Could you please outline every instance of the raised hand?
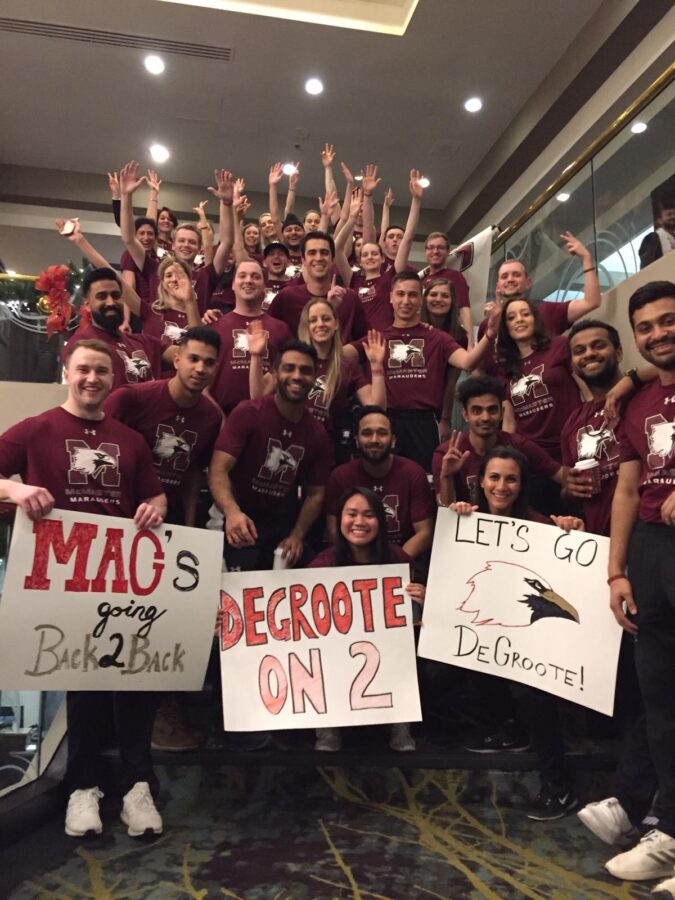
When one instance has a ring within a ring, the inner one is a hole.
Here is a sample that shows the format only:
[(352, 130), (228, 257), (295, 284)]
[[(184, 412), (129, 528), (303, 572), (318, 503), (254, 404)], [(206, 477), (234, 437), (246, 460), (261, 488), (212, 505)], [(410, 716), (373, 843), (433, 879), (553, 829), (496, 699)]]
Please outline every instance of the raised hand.
[(174, 265), (174, 274), (168, 286), (168, 291), (171, 296), (186, 305), (191, 302), (197, 302), (196, 295), (191, 281), (181, 267)]
[(377, 164), (369, 164), (365, 166), (362, 182), (362, 188), (365, 196), (371, 195), (380, 183), (382, 179), (377, 176), (378, 170)]
[(340, 166), (346, 181), (350, 184), (354, 184), (354, 177), (351, 171), (345, 163), (341, 161)]
[(424, 193), (424, 189), (420, 183), (421, 174), (419, 170), (410, 169), (409, 188), (411, 196), (421, 200)]
[(346, 293), (346, 289), (342, 286), (337, 285), (335, 275), (333, 275), (330, 288), (327, 293), (327, 298), (333, 305), (337, 309), (339, 306)]
[(394, 194), (390, 186), (384, 194), (383, 202), (384, 206), (390, 208), (394, 201)]
[(200, 219), (205, 218), (205, 214), (204, 209), (208, 202), (208, 199), (199, 202), (198, 206), (192, 208), (194, 212), (198, 215)]
[(147, 177), (146, 179), (150, 190), (158, 194), (162, 183), (156, 170), (148, 169), (147, 172)]
[(363, 345), (366, 356), (370, 364), (371, 368), (383, 368), (386, 350), (385, 342), (381, 333), (376, 330), (372, 329), (368, 331), (366, 340)]
[(324, 167), (327, 168), (331, 167), (334, 161), (335, 155), (334, 145), (327, 143), (326, 142), (324, 150), (321, 153), (321, 160)]
[(322, 217), (329, 217), (338, 203), (338, 198), (336, 192), (328, 192), (324, 198), (318, 197), (317, 199), (320, 213)]
[(111, 194), (113, 200), (120, 200), (120, 192), (119, 177), (117, 172), (108, 172), (107, 175), (108, 179), (108, 183)]
[(440, 474), (442, 478), (454, 477), (462, 468), (470, 456), (470, 451), (461, 452), (460, 447), (462, 433), (457, 431), (453, 431), (449, 440), (448, 448), (443, 457)]
[(267, 333), (261, 319), (254, 319), (248, 324), (247, 329), (248, 351), (250, 355), (256, 356), (263, 356), (267, 347)]
[(232, 175), (230, 171), (222, 169), (214, 169), (214, 178), (216, 182), (216, 187), (209, 186), (207, 190), (227, 205), (233, 204), (234, 188), (234, 183)]
[(574, 256), (591, 259), (590, 253), (586, 246), (568, 230), (560, 235), (561, 239), (565, 242), (567, 252)]
[(357, 219), (362, 207), (363, 199), (363, 191), (361, 188), (357, 188), (352, 191), (352, 195), (350, 203), (349, 214), (349, 219)]
[(235, 198), (243, 195), (245, 190), (245, 179), (241, 178), (236, 178), (234, 185)]
[(246, 195), (242, 195), (234, 201), (233, 204), (238, 219), (243, 220), (251, 205)]
[(283, 178), (283, 168), (281, 162), (277, 162), (271, 166), (269, 172), (268, 181), (270, 186), (275, 186), (279, 184)]
[(300, 162), (295, 163), (295, 168), (294, 172), (289, 175), (289, 190), (295, 190), (300, 176), (299, 168)]
[(139, 173), (140, 168), (138, 163), (134, 161), (130, 161), (121, 168), (119, 175), (120, 195), (132, 195), (143, 183), (147, 181), (147, 175), (140, 176)]
[(495, 303), (488, 316), (486, 331), (485, 333), (489, 340), (494, 340), (497, 336), (502, 313), (502, 307), (501, 303)]
[(61, 235), (66, 237), (75, 243), (81, 235), (81, 230), (79, 218), (74, 218), (70, 220), (58, 219), (55, 222), (57, 229)]

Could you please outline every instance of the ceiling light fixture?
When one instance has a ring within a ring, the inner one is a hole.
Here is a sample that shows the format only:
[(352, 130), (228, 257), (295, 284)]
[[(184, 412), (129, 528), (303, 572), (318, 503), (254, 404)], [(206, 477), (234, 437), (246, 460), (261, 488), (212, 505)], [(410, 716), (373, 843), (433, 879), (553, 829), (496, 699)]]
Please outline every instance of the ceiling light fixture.
[(362, 181), (363, 179), (363, 174), (361, 173), (359, 174), (354, 176), (356, 182), (357, 181)]
[(305, 91), (311, 95), (320, 95), (323, 91), (323, 84), (320, 79), (314, 77), (307, 80), (305, 84)]
[(161, 57), (154, 55), (147, 55), (144, 59), (144, 66), (148, 72), (154, 75), (159, 75), (163, 73), (165, 69), (165, 64)]
[(570, 198), (570, 194), (566, 192), (562, 192), (557, 195), (555, 199), (560, 202), (565, 202), (569, 200)]
[(471, 97), (465, 101), (464, 106), (465, 110), (472, 113), (480, 111), (482, 107), (482, 102), (480, 98), (476, 97)]
[(426, 176), (422, 176), (418, 181), (418, 182), (421, 187), (427, 189), (430, 185), (430, 181)]
[(150, 146), (149, 151), (153, 160), (158, 163), (163, 163), (167, 161), (170, 155), (168, 149), (163, 145), (156, 143)]
[(16, 271), (11, 269), (7, 269), (5, 274), (11, 277), (13, 277), (17, 275), (17, 273)]
[(298, 171), (295, 164), (288, 162), (283, 165), (282, 170), (284, 175), (289, 176), (294, 175)]
[(631, 127), (631, 132), (634, 134), (641, 134), (647, 130), (647, 124), (643, 122), (635, 121)]

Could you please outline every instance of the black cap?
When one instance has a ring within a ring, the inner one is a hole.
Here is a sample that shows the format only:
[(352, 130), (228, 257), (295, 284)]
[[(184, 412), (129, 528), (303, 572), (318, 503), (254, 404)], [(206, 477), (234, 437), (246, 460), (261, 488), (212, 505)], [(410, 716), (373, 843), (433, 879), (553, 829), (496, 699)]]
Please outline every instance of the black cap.
[(282, 223), (282, 229), (283, 229), (290, 225), (298, 225), (304, 229), (304, 226), (301, 220), (294, 213), (290, 213), (285, 218)]
[(279, 249), (283, 251), (287, 256), (291, 256), (290, 255), (288, 248), (283, 242), (279, 241), (273, 241), (266, 245), (263, 251), (263, 257), (266, 258), (273, 251)]

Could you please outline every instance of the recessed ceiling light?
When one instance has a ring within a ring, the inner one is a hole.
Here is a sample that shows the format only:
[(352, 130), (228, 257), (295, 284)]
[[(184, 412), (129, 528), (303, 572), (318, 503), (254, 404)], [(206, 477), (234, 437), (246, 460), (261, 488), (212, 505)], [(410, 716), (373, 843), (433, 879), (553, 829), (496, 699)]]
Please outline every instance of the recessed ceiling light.
[(419, 185), (423, 188), (428, 188), (430, 185), (430, 181), (426, 176), (422, 176), (418, 181)]
[(323, 84), (320, 79), (314, 77), (307, 80), (305, 84), (305, 88), (306, 92), (312, 95), (317, 95), (323, 93)]
[(477, 97), (471, 97), (465, 101), (464, 106), (465, 110), (469, 112), (478, 112), (482, 107), (482, 101)]
[(149, 149), (153, 161), (160, 163), (166, 162), (170, 155), (168, 149), (160, 144), (156, 143), (151, 145)]
[(284, 175), (290, 176), (296, 173), (297, 171), (295, 164), (289, 162), (284, 164), (282, 170)]
[(640, 134), (647, 130), (647, 124), (643, 122), (637, 121), (631, 126), (631, 132), (634, 134)]
[(16, 271), (11, 269), (7, 269), (6, 272), (7, 275), (12, 277), (15, 276), (16, 276), (17, 272)]
[(154, 55), (147, 55), (144, 59), (144, 64), (147, 71), (155, 76), (163, 73), (165, 69), (165, 64), (161, 57)]
[(362, 173), (354, 176), (356, 182), (357, 181), (362, 181), (363, 179), (363, 175)]
[(570, 198), (570, 194), (566, 192), (562, 192), (557, 195), (555, 199), (560, 202), (565, 202), (569, 200)]

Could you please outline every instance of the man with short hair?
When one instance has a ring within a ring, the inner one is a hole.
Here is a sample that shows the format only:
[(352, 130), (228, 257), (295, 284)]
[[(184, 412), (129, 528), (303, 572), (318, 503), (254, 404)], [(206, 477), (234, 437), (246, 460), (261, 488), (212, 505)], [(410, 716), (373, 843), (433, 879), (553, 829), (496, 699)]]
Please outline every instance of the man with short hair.
[(380, 243), (384, 256), (381, 270), (383, 274), (394, 268), (395, 262), (399, 247), (404, 236), (404, 230), (401, 226), (395, 225), (391, 225), (386, 228), (384, 233), (380, 239)]
[(272, 241), (265, 246), (263, 252), (263, 268), (265, 291), (262, 307), (263, 311), (267, 311), (278, 292), (290, 282), (287, 270), (290, 264), (290, 258), (288, 249), (285, 244), (280, 241)]
[(357, 295), (353, 290), (342, 288), (332, 288), (335, 245), (332, 237), (322, 232), (315, 231), (307, 234), (301, 242), (303, 284), (290, 285), (280, 290), (269, 308), (269, 315), (285, 322), (293, 334), (297, 334), (301, 314), (304, 307), (312, 298), (319, 297), (331, 299), (336, 307), (343, 342), (359, 339), (366, 336), (368, 329), (366, 316)]
[(378, 406), (365, 406), (358, 412), (355, 441), (360, 457), (335, 468), (328, 481), (324, 508), (328, 535), (334, 541), (337, 526), (336, 519), (340, 498), (347, 489), (357, 486), (367, 487), (381, 497), (386, 514), (388, 538), (390, 542), (401, 546), (404, 552), (414, 560), (431, 548), (435, 510), (426, 474), (422, 468), (407, 458), (394, 455), (396, 440), (389, 415)]
[(248, 260), (237, 265), (232, 285), (235, 298), (235, 306), (232, 311), (218, 318), (213, 325), (221, 340), (222, 348), (216, 374), (210, 391), (215, 400), (228, 415), (239, 402), (250, 399), (249, 377), (250, 357), (247, 332), (250, 324), (258, 319), (262, 322), (267, 338), (267, 342), (262, 358), (264, 373), (269, 370), (280, 347), (294, 336), (286, 324), (262, 310), (264, 291), (263, 270), (256, 261)]
[[(157, 253), (158, 226), (156, 220), (148, 217), (139, 217), (134, 220), (134, 231), (135, 239), (142, 249), (145, 255), (142, 266), (139, 266), (128, 250), (124, 251), (120, 260), (120, 266), (123, 280), (138, 294), (142, 301), (150, 304), (156, 300), (158, 295), (158, 269), (159, 257)], [(140, 254), (135, 255), (140, 259)]]
[(563, 468), (534, 442), (520, 435), (502, 430), (502, 406), (504, 398), (504, 386), (498, 379), (487, 376), (473, 376), (464, 381), (457, 387), (457, 398), (462, 408), (462, 416), (468, 425), (468, 431), (454, 435), (435, 450), (432, 462), (434, 485), (439, 505), (448, 506), (455, 501), (476, 502), (475, 490), (483, 456), (498, 445), (513, 446), (525, 455), (533, 474), (561, 483), (563, 479)]
[[(166, 498), (156, 474), (149, 449), (141, 437), (125, 425), (105, 415), (102, 406), (113, 385), (113, 350), (104, 342), (90, 339), (71, 343), (66, 350), (64, 373), (69, 395), (62, 405), (12, 426), (0, 438), (0, 495), (18, 505), (32, 520), (41, 520), (55, 508), (132, 518), (138, 530), (161, 526), (166, 510)], [(121, 817), (131, 836), (162, 832), (162, 820), (154, 805), (151, 792), (157, 790), (157, 781), (153, 773), (150, 740), (156, 702), (155, 693), (132, 691), (127, 692), (69, 691), (67, 697), (68, 755), (66, 778), (71, 792), (66, 815), (65, 829), (68, 836), (81, 837), (91, 831), (99, 833), (103, 830), (99, 813), (101, 758), (107, 727), (110, 700), (114, 705), (125, 792)], [(97, 466), (86, 466), (81, 459), (96, 451)], [(9, 480), (15, 473), (21, 476), (22, 482)]]
[[(228, 568), (248, 571), (273, 568), (274, 550), (279, 546), (288, 567), (293, 566), (303, 557), (303, 540), (321, 512), (327, 478), (332, 466), (332, 446), (325, 430), (306, 409), (305, 403), (314, 384), (317, 359), (314, 347), (292, 339), (282, 346), (275, 361), (277, 379), (275, 393), (261, 399), (243, 402), (232, 411), (217, 440), (209, 471), (209, 484), (214, 501), (225, 517), (225, 558)], [(299, 504), (298, 489), (302, 485), (305, 499)]]
[(425, 255), (428, 265), (418, 273), (425, 289), (432, 280), (438, 278), (443, 278), (451, 282), (453, 286), (461, 324), (468, 335), (473, 338), (473, 324), (472, 320), (468, 285), (462, 273), (447, 266), (447, 262), (450, 250), (447, 236), (442, 232), (435, 231), (429, 234), (425, 240)]
[[(625, 631), (636, 636), (635, 653), (638, 678), (645, 707), (650, 754), (657, 773), (659, 790), (654, 811), (659, 820), (658, 828), (651, 831), (631, 850), (614, 857), (605, 865), (614, 877), (630, 880), (646, 880), (675, 873), (675, 602), (675, 369), (675, 282), (662, 281), (645, 284), (630, 297), (628, 311), (639, 353), (658, 370), (658, 379), (640, 390), (628, 404), (623, 414), (619, 474), (612, 507), (608, 579), (612, 612)], [(675, 876), (659, 887), (675, 891)]]

